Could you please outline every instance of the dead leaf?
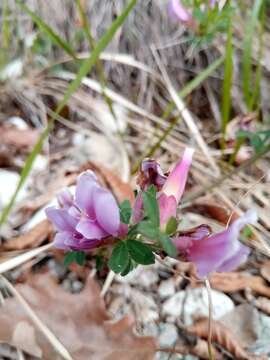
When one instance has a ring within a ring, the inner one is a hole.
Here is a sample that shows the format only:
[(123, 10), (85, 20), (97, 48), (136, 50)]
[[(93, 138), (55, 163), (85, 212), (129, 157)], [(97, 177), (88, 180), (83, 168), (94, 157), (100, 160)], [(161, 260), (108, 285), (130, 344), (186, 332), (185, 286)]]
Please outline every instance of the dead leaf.
[(53, 233), (53, 228), (51, 223), (47, 220), (43, 220), (32, 228), (31, 230), (17, 237), (11, 239), (3, 243), (2, 248), (5, 250), (20, 250), (38, 247), (39, 246)]
[(248, 274), (244, 272), (230, 272), (226, 273), (217, 273), (211, 275), (210, 280), (212, 288), (225, 292), (234, 292), (246, 289), (248, 288), (257, 293), (266, 297), (270, 297), (270, 288), (261, 277)]
[[(254, 356), (247, 353), (241, 344), (238, 339), (237, 340), (234, 333), (224, 325), (218, 321), (212, 320), (212, 341), (218, 344), (233, 355), (234, 359), (243, 360), (250, 360), (254, 359)], [(193, 334), (201, 338), (206, 339), (208, 338), (208, 318), (202, 318), (193, 325), (188, 327), (188, 331)]]
[(258, 311), (251, 305), (246, 303), (237, 306), (230, 312), (223, 316), (219, 321), (223, 324), (229, 328), (233, 325), (233, 332), (244, 347), (248, 347), (255, 343), (258, 338), (258, 332), (259, 334), (258, 325), (260, 321)]
[[(118, 322), (112, 322), (107, 315), (104, 302), (100, 297), (99, 286), (90, 276), (83, 291), (78, 294), (72, 294), (68, 293), (58, 286), (52, 277), (46, 274), (44, 275), (35, 275), (27, 284), (17, 285), (17, 289), (31, 307), (76, 360), (127, 360), (148, 360), (153, 359), (156, 347), (154, 339), (150, 337), (140, 337), (134, 334), (133, 321), (128, 315)], [(16, 330), (19, 323), (23, 322), (33, 326), (25, 314), (24, 310), (13, 297), (5, 301), (0, 313), (0, 341), (15, 345), (22, 349), (20, 342), (14, 344)], [(42, 352), (42, 359), (46, 360), (57, 359), (57, 355), (51, 345), (39, 331), (35, 328), (35, 334), (30, 334), (27, 340), (27, 344), (32, 343), (35, 349), (40, 348)], [(29, 353), (34, 354), (28, 348)]]
[(257, 297), (254, 302), (256, 307), (260, 310), (264, 312), (265, 313), (270, 316), (270, 300), (268, 298), (264, 297)]
[(31, 149), (34, 146), (38, 139), (39, 135), (39, 131), (35, 129), (27, 128), (29, 129), (19, 129), (18, 127), (11, 125), (4, 125), (0, 126), (0, 134), (1, 142), (2, 146), (4, 144), (8, 146), (12, 146), (20, 150), (23, 148), (27, 149)]
[(233, 215), (230, 219), (231, 211), (228, 211), (228, 209), (210, 201), (206, 199), (205, 202), (196, 202), (191, 205), (191, 206), (186, 208), (187, 211), (191, 211), (191, 212), (203, 215), (203, 216), (211, 218), (211, 219), (215, 220), (224, 225), (226, 225), (229, 219), (231, 223), (232, 222), (238, 218), (238, 215), (234, 212)]
[(270, 260), (268, 260), (264, 262), (260, 269), (260, 272), (264, 279), (267, 280), (270, 284)]

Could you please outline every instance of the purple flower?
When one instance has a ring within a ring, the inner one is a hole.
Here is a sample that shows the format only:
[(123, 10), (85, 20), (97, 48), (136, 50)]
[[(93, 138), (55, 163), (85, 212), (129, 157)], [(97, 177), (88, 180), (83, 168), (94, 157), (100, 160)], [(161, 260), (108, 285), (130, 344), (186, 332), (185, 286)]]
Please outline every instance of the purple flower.
[(111, 192), (100, 186), (94, 174), (90, 171), (85, 171), (79, 176), (75, 192), (75, 197), (73, 198), (69, 191), (65, 190), (60, 193), (58, 197), (60, 208), (52, 207), (46, 209), (46, 214), (48, 218), (55, 225), (57, 232), (54, 241), (55, 247), (63, 249), (80, 250), (92, 249), (98, 245), (101, 240), (109, 236), (117, 236), (120, 226), (120, 218), (119, 209), (116, 201)]
[(146, 190), (150, 185), (155, 185), (158, 191), (159, 190), (160, 190), (164, 184), (167, 178), (167, 177), (163, 172), (160, 166), (155, 160), (151, 159), (146, 159), (142, 162), (141, 166), (138, 178), (137, 177), (137, 182), (142, 190)]
[(230, 271), (234, 270), (238, 266), (246, 260), (250, 251), (249, 248), (242, 244), (239, 240), (239, 236), (242, 229), (249, 224), (254, 224), (257, 220), (257, 216), (254, 210), (249, 210), (241, 217), (232, 223), (227, 229), (212, 235), (208, 235), (206, 227), (201, 226), (192, 236), (188, 234), (181, 235), (173, 240), (175, 245), (180, 253), (184, 253), (188, 261), (193, 262), (196, 266), (199, 277), (204, 278), (210, 273), (215, 271), (219, 272)]

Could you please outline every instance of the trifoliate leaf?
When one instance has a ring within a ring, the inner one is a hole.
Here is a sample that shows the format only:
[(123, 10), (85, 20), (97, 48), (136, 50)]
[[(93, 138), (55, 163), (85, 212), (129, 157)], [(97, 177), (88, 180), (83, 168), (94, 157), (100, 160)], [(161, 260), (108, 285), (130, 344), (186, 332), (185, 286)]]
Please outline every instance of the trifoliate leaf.
[(168, 255), (172, 257), (176, 257), (177, 253), (177, 250), (175, 246), (172, 242), (168, 235), (163, 233), (160, 233), (159, 236), (159, 240), (164, 250)]
[(124, 271), (128, 264), (129, 260), (129, 253), (125, 242), (121, 240), (114, 248), (108, 264), (111, 270), (112, 270), (116, 273), (120, 273), (120, 272)]
[(68, 252), (65, 256), (64, 261), (64, 265), (68, 267), (71, 263), (76, 261), (76, 253), (75, 251), (72, 251)]
[(155, 186), (151, 185), (146, 191), (142, 193), (144, 209), (144, 215), (150, 220), (154, 227), (159, 227), (160, 222), (159, 215), (159, 208), (156, 196), (156, 191)]
[(177, 229), (177, 221), (175, 217), (170, 217), (166, 225), (166, 234), (170, 235), (175, 233)]
[(139, 264), (145, 265), (149, 265), (154, 263), (155, 261), (155, 257), (151, 249), (148, 245), (136, 240), (128, 240), (127, 243), (128, 250), (130, 255), (133, 260)]
[(131, 218), (132, 210), (131, 205), (129, 200), (124, 200), (119, 206), (120, 212), (120, 216), (121, 222), (125, 224), (129, 224), (130, 218)]
[(137, 232), (137, 233), (141, 234), (150, 239), (157, 239), (159, 234), (159, 229), (153, 225), (154, 224), (150, 221), (149, 221), (146, 220), (139, 223), (136, 228)]

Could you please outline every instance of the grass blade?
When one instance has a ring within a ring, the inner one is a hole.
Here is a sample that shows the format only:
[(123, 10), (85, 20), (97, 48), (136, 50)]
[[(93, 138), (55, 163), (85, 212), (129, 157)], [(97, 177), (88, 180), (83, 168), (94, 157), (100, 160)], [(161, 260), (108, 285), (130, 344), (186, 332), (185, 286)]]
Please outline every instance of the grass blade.
[(54, 30), (50, 27), (37, 15), (28, 8), (25, 4), (18, 0), (16, 0), (16, 2), (31, 18), (38, 26), (42, 32), (44, 32), (51, 40), (54, 43), (60, 47), (67, 53), (75, 60), (77, 60), (76, 54), (74, 51), (66, 41), (61, 38), (58, 34), (54, 32)]
[(47, 126), (42, 133), (38, 141), (35, 145), (32, 151), (28, 157), (26, 161), (23, 169), (21, 173), (20, 179), (15, 191), (10, 201), (1, 214), (0, 221), (0, 228), (6, 220), (19, 192), (21, 188), (25, 182), (29, 174), (35, 159), (41, 150), (43, 143), (48, 136), (51, 130), (58, 115), (67, 103), (72, 95), (79, 87), (84, 77), (88, 74), (99, 57), (100, 54), (110, 42), (116, 32), (123, 23), (130, 12), (135, 5), (137, 0), (131, 0), (123, 11), (114, 21), (110, 27), (99, 41), (96, 46), (94, 50), (91, 54), (88, 59), (84, 60), (81, 66), (75, 79), (71, 82), (66, 91), (62, 99), (58, 105), (54, 116), (50, 120)]
[(250, 105), (251, 107), (253, 87), (251, 81), (252, 83), (252, 45), (253, 35), (255, 31), (256, 25), (259, 15), (261, 7), (263, 3), (263, 0), (254, 0), (254, 4), (250, 18), (247, 22), (247, 25), (245, 31), (246, 36), (244, 40), (243, 57), (243, 75), (242, 73), (243, 79), (243, 92), (245, 101), (247, 106), (251, 110)]
[(231, 19), (228, 25), (227, 35), (226, 52), (225, 58), (224, 77), (223, 86), (222, 103), (221, 107), (222, 115), (222, 125), (221, 123), (222, 141), (221, 145), (224, 150), (225, 144), (226, 129), (229, 121), (231, 108), (231, 92), (233, 72), (233, 52), (232, 35), (233, 29)]
[[(195, 89), (219, 67), (224, 61), (225, 57), (223, 56), (216, 60), (200, 73), (185, 86), (182, 90), (178, 92), (178, 96), (183, 99), (191, 93)], [(160, 146), (174, 128), (178, 121), (177, 117), (176, 119), (171, 122), (170, 123), (165, 131), (160, 135), (155, 143), (145, 150), (142, 155), (135, 164), (132, 169), (133, 175), (138, 169), (142, 160), (147, 157), (151, 157)], [(167, 119), (175, 107), (175, 102), (171, 101), (167, 106), (164, 111), (162, 115), (162, 119)], [(160, 127), (156, 128), (159, 129)]]

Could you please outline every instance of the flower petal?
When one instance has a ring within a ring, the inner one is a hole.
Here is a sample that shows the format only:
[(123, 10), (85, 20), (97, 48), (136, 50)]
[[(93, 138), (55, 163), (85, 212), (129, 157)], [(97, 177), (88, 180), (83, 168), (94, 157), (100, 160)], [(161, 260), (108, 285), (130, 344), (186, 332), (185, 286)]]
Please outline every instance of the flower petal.
[(178, 204), (183, 194), (185, 187), (190, 166), (191, 166), (192, 158), (194, 150), (191, 148), (186, 148), (183, 155), (182, 159), (178, 162), (174, 168), (170, 173), (162, 189), (162, 192), (169, 196), (173, 195), (175, 198)]
[(96, 177), (92, 171), (89, 170), (84, 172), (79, 176), (75, 192), (75, 202), (78, 207), (83, 211), (85, 211), (89, 216), (92, 212), (93, 202), (92, 197), (94, 189), (98, 187), (97, 181)]
[(200, 277), (207, 276), (209, 272), (218, 271), (222, 271), (219, 269), (224, 269), (228, 268), (232, 269), (238, 266), (245, 257), (245, 251), (243, 251), (243, 246), (238, 240), (240, 233), (244, 226), (254, 223), (257, 219), (256, 211), (250, 210), (235, 221), (225, 230), (216, 234), (212, 235), (205, 239), (193, 241), (189, 249), (188, 259), (192, 262), (196, 264), (198, 273)]
[(135, 224), (139, 222), (143, 219), (143, 203), (142, 192), (139, 192), (136, 197), (132, 211), (132, 222)]
[(117, 235), (120, 224), (120, 213), (118, 205), (116, 201), (111, 192), (105, 189), (100, 188), (95, 190), (93, 197), (95, 212), (97, 221), (100, 226), (109, 234), (113, 235)]
[(224, 272), (231, 271), (235, 269), (240, 265), (246, 261), (248, 256), (250, 252), (250, 249), (247, 247), (241, 244), (238, 250), (233, 257), (232, 257), (226, 261), (220, 266), (218, 267), (217, 271), (220, 272)]
[(87, 239), (101, 239), (109, 235), (97, 222), (92, 220), (85, 217), (80, 220), (75, 229)]
[(155, 160), (150, 159), (147, 159), (143, 160), (139, 174), (137, 178), (137, 182), (142, 190), (146, 190), (150, 185), (155, 185), (158, 190), (160, 190), (164, 184), (166, 180), (167, 176), (164, 175), (160, 166)]
[(64, 188), (58, 195), (57, 193), (57, 198), (59, 205), (63, 208), (68, 208), (72, 206), (73, 204), (73, 198), (71, 193), (68, 188)]
[(67, 250), (69, 249), (69, 245), (68, 247), (67, 243), (72, 237), (72, 233), (64, 231), (63, 232), (59, 232), (55, 235), (53, 243), (54, 247), (58, 248), (59, 249)]
[(171, 217), (176, 217), (177, 203), (175, 198), (173, 195), (169, 196), (166, 195), (162, 193), (159, 197), (158, 200), (160, 216), (160, 224), (161, 228), (167, 227), (165, 226), (170, 218)]
[(47, 218), (54, 224), (57, 229), (57, 230), (68, 231), (73, 231), (77, 223), (77, 219), (72, 216), (64, 209), (58, 209), (54, 207), (48, 207), (45, 211)]
[(169, 14), (170, 16), (179, 20), (183, 22), (190, 22), (192, 19), (192, 17), (188, 10), (183, 6), (180, 0), (170, 0), (169, 3)]

